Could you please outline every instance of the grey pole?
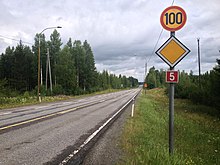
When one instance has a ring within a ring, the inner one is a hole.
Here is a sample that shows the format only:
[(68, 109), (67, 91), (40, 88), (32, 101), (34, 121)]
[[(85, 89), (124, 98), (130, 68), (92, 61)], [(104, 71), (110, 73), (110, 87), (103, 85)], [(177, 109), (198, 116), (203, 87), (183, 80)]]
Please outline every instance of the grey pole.
[(59, 28), (63, 28), (60, 26), (56, 26), (58, 27), (49, 27), (42, 30), (39, 34), (39, 38), (37, 39), (39, 39), (38, 52), (38, 92), (37, 97), (39, 102), (41, 102), (40, 85), (41, 86), (42, 85), (41, 81), (42, 82), (41, 72), (42, 72), (41, 66), (40, 55), (40, 37), (41, 35), (45, 30)]
[(47, 87), (48, 75), (48, 68), (49, 62), (48, 58), (49, 54), (49, 48), (47, 48), (47, 55), (46, 68), (46, 76), (45, 80), (46, 78), (45, 83), (46, 89), (47, 91)]
[(49, 71), (50, 85), (50, 89), (52, 95), (52, 81), (51, 68), (50, 61), (49, 48), (48, 49), (48, 63)]
[(48, 70), (49, 68), (49, 72), (50, 86), (50, 90), (52, 94), (52, 82), (51, 69), (50, 61), (49, 48), (47, 48), (47, 56), (46, 69), (46, 91), (47, 89), (48, 75)]
[[(171, 155), (173, 154), (174, 146), (174, 83), (170, 83), (169, 96), (169, 154)], [(171, 36), (175, 36), (175, 32), (171, 32), (170, 34)], [(170, 70), (174, 70), (174, 67), (170, 67)]]
[[(144, 80), (144, 84), (147, 83), (147, 78), (146, 80), (147, 72), (147, 61), (145, 64), (145, 71)], [(145, 94), (146, 96), (146, 87), (144, 87)]]
[(198, 43), (198, 59), (199, 73), (199, 85), (201, 88), (201, 73), (200, 60), (200, 48), (199, 43), (200, 39), (199, 38), (197, 39)]

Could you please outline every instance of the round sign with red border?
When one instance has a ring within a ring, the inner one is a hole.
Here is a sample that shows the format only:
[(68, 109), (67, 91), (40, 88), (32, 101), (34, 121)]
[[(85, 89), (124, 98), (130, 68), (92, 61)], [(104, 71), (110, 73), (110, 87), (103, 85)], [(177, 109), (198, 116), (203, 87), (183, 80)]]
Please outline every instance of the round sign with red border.
[(186, 13), (181, 7), (177, 6), (171, 6), (167, 8), (162, 12), (160, 19), (161, 24), (163, 27), (165, 29), (169, 31), (176, 31), (180, 29), (185, 25), (186, 21), (187, 18)]

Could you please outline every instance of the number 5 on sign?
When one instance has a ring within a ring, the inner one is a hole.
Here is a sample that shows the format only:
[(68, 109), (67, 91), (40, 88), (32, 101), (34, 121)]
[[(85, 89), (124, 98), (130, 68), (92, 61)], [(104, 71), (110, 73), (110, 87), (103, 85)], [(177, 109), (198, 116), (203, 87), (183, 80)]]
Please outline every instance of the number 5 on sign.
[(169, 83), (178, 83), (179, 79), (179, 72), (177, 71), (169, 70), (171, 71), (167, 71), (166, 74), (166, 82)]
[(185, 25), (187, 17), (186, 18), (186, 14), (185, 11), (180, 7), (176, 6), (172, 6), (167, 8), (162, 12), (160, 19), (161, 24), (163, 27), (165, 29), (169, 31), (176, 31), (180, 29)]

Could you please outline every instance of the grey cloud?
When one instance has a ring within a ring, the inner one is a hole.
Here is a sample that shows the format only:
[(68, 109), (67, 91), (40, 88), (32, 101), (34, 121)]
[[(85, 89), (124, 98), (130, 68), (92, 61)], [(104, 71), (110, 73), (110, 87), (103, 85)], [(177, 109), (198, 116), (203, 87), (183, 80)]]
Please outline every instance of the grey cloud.
[[(47, 0), (40, 0), (36, 1), (30, 0), (18, 0), (14, 1), (2, 0), (0, 3), (1, 25), (0, 27), (1, 35), (18, 38), (28, 42), (33, 42), (34, 36), (46, 27), (59, 25), (64, 28), (59, 29), (64, 45), (70, 36), (73, 39), (87, 40), (92, 46), (98, 70), (107, 69), (118, 74), (120, 72), (139, 77), (143, 80), (143, 75), (145, 62), (149, 60), (148, 65), (149, 68), (153, 66), (167, 69), (168, 67), (160, 58), (155, 55), (153, 50), (157, 41), (159, 35), (162, 28), (159, 19), (162, 11), (171, 4), (172, 0), (168, 1), (148, 0), (104, 0), (73, 0), (61, 0), (57, 1)], [(188, 17), (186, 25), (180, 30), (176, 32), (177, 38), (191, 49), (191, 53), (181, 61), (176, 68), (187, 70), (193, 69), (197, 72), (196, 66), (197, 54), (197, 38), (200, 37), (201, 41), (201, 51), (202, 61), (204, 65), (204, 71), (212, 69), (215, 64), (215, 59), (219, 58), (220, 40), (220, 35), (219, 31), (220, 27), (219, 19), (220, 13), (219, 9), (220, 5), (219, 0), (205, 1), (207, 0), (194, 0), (192, 1), (175, 1), (174, 5), (178, 5), (185, 9)], [(156, 48), (159, 48), (169, 37), (169, 32), (164, 30)], [(0, 39), (1, 44), (0, 49), (2, 53), (8, 45), (17, 45), (13, 42), (10, 43)], [(44, 32), (48, 40), (51, 31)], [(137, 57), (134, 59), (134, 54)]]

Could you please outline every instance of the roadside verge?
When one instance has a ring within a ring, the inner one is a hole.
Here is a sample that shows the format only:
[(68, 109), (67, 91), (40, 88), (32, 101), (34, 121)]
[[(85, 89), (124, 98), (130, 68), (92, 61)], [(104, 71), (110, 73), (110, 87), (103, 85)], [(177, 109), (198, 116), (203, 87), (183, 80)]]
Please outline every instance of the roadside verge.
[(122, 138), (122, 142), (123, 150), (125, 153), (124, 161), (120, 162), (120, 165), (147, 164), (168, 164), (205, 164), (216, 165), (220, 163), (220, 123), (219, 118), (210, 116), (203, 113), (196, 113), (194, 109), (197, 108), (211, 108), (199, 105), (195, 105), (187, 100), (175, 99), (175, 116), (174, 141), (175, 139), (174, 148), (174, 156), (169, 156), (168, 145), (168, 99), (163, 89), (155, 89), (147, 91), (147, 94), (142, 93), (136, 105), (134, 118), (129, 119), (126, 125)]

